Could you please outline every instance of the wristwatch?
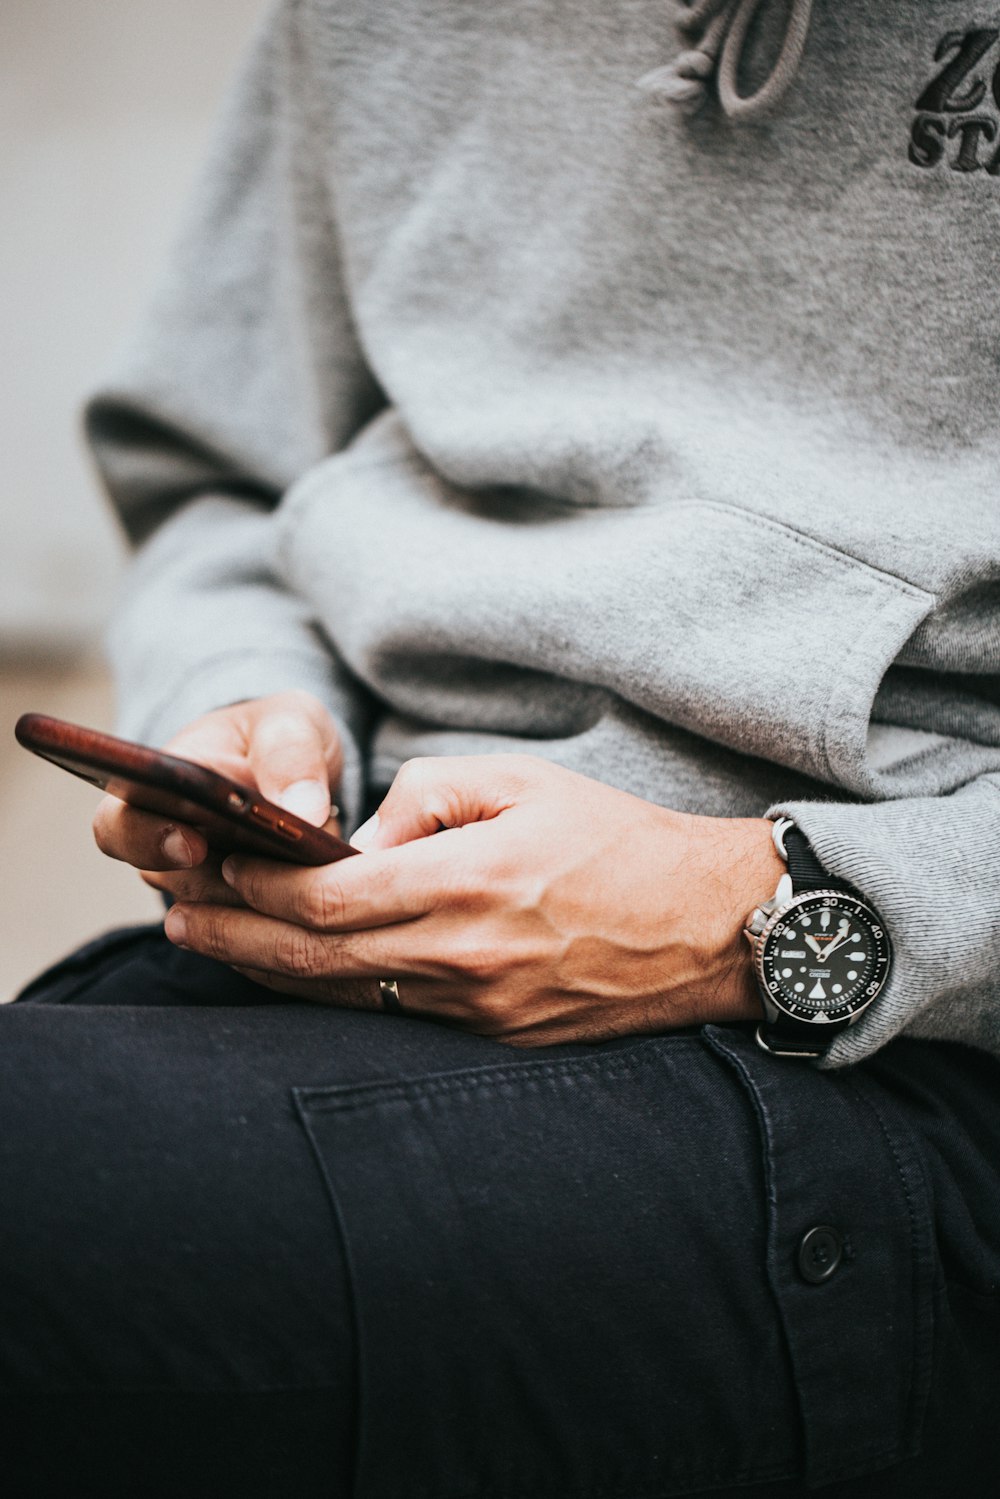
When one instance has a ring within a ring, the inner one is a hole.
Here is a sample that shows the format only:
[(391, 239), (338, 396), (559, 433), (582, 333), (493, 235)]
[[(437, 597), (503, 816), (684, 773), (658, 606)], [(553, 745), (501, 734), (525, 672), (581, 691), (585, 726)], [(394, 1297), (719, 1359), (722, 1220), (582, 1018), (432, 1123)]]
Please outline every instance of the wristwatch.
[(751, 912), (744, 930), (753, 951), (753, 965), (765, 1016), (757, 1028), (757, 1043), (777, 1056), (818, 1057), (834, 1035), (854, 1024), (882, 990), (891, 970), (892, 952), (884, 924), (875, 910), (850, 886), (826, 874), (803, 834), (789, 819), (780, 819), (774, 824), (774, 844), (788, 865), (773, 896)]

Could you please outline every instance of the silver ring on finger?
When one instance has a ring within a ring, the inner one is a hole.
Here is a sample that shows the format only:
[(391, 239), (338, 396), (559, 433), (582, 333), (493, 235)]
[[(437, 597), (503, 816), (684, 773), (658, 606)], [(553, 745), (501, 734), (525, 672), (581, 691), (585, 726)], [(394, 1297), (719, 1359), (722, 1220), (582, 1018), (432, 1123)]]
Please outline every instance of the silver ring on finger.
[(403, 1006), (400, 999), (397, 981), (392, 979), (381, 979), (378, 981), (383, 1009), (388, 1013), (403, 1013)]

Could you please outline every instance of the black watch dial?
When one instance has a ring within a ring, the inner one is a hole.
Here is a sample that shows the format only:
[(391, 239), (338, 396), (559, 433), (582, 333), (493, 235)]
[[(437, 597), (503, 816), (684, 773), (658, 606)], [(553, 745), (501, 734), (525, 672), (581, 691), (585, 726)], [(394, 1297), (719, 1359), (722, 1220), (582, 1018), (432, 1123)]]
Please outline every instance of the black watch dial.
[(784, 1012), (800, 1020), (843, 1021), (853, 1016), (876, 997), (888, 977), (891, 958), (890, 942), (875, 911), (859, 898), (841, 891), (814, 891), (794, 898), (790, 904), (775, 914), (764, 929), (757, 951), (757, 977), (768, 998)]

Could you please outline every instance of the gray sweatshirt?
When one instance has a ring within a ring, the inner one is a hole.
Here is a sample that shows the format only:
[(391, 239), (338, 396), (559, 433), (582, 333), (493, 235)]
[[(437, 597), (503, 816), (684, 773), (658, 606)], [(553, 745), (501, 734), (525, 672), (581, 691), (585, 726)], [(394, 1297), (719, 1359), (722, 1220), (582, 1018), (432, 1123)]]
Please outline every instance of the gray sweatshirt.
[[(877, 1004), (829, 1047), (824, 1065), (852, 1064), (901, 1032), (1000, 1050), (1000, 106), (1000, 26), (976, 25), (953, 0), (822, 0), (770, 113), (731, 118), (715, 93), (692, 115), (654, 85), (683, 45), (665, 0), (281, 0), (265, 19), (230, 98), (190, 213), (147, 319), (87, 415), (89, 439), (137, 553), (112, 633), (125, 732), (156, 743), (211, 707), (296, 686), (318, 693), (342, 723), (349, 752), (343, 793), (354, 819), (408, 756), (516, 750), (543, 756), (667, 806), (721, 817), (785, 812), (801, 825), (825, 867), (859, 887), (885, 918), (895, 949), (895, 972)], [(786, 7), (767, 5), (752, 26), (739, 63), (745, 93), (769, 77)]]

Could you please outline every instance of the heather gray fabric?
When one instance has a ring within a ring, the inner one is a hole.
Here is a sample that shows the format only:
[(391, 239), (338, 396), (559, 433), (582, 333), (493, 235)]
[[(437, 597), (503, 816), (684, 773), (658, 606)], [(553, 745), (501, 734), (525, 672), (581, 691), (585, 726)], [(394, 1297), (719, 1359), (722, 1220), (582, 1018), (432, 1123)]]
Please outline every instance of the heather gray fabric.
[[(886, 917), (898, 960), (885, 995), (827, 1054), (829, 1066), (856, 1061), (902, 1030), (1000, 1050), (1000, 388), (997, 380), (1000, 180), (991, 165), (997, 113), (989, 86), (1000, 48), (988, 39), (962, 78), (933, 86), (937, 45), (959, 20), (953, 3), (817, 3), (796, 80), (768, 122), (734, 126), (713, 101), (693, 119), (657, 107), (635, 82), (677, 52), (672, 10), (660, 0), (505, 0), (285, 0), (267, 17), (231, 99), (195, 203), (150, 314), (87, 416), (91, 442), (139, 555), (113, 632), (126, 732), (158, 741), (214, 705), (295, 685), (320, 693), (344, 722), (353, 750), (344, 798), (357, 818), (365, 779), (378, 792), (407, 756), (518, 749), (545, 756), (661, 803), (721, 816), (785, 811), (803, 826), (824, 865), (858, 885)], [(766, 6), (746, 39), (744, 93), (768, 76), (783, 35), (783, 8)]]

